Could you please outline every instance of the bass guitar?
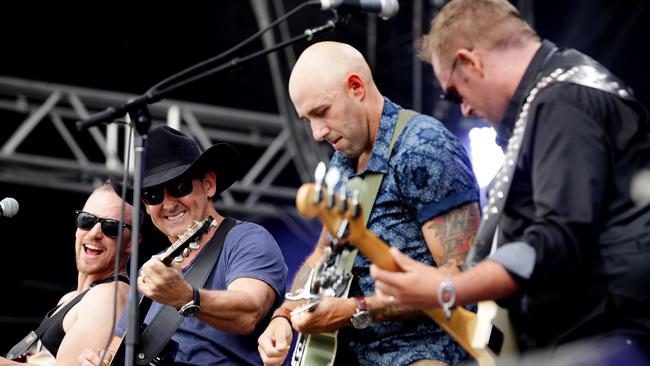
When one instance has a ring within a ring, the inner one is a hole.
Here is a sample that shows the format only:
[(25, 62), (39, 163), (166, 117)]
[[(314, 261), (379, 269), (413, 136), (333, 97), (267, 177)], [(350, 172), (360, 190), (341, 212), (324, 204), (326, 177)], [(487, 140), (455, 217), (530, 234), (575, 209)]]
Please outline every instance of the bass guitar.
[[(507, 318), (507, 311), (498, 307), (493, 301), (486, 301), (478, 304), (478, 312), (474, 313), (462, 307), (457, 307), (448, 318), (442, 309), (436, 307), (422, 310), (445, 331), (482, 366), (488, 366), (495, 365), (497, 357), (517, 353), (517, 345), (513, 330)], [(334, 198), (334, 202), (324, 202), (313, 199), (320, 194), (318, 188), (310, 183), (302, 185), (297, 193), (296, 202), (297, 208), (300, 214), (306, 217), (319, 217), (323, 224), (330, 233), (335, 233), (339, 245), (352, 245), (357, 248), (372, 262), (384, 270), (397, 271), (398, 267), (392, 258), (389, 245), (367, 230), (363, 221), (362, 208), (358, 200), (358, 192), (354, 192), (350, 195), (345, 192)]]
[[(318, 304), (322, 296), (341, 297), (347, 297), (352, 279), (350, 271), (356, 253), (348, 246), (336, 246), (336, 238), (330, 236), (331, 242), (324, 250), (325, 254), (311, 272), (303, 290), (296, 293), (289, 293), (285, 295), (286, 299), (292, 301), (305, 301), (305, 303), (294, 310), (293, 314), (313, 310)], [(333, 365), (337, 350), (337, 331), (324, 333), (300, 334), (299, 333), (291, 360), (291, 366), (320, 366)], [(340, 175), (339, 171), (335, 169), (326, 170), (325, 164), (321, 162), (316, 168), (313, 200), (315, 204), (327, 205), (327, 202), (334, 202), (333, 189), (339, 181)]]

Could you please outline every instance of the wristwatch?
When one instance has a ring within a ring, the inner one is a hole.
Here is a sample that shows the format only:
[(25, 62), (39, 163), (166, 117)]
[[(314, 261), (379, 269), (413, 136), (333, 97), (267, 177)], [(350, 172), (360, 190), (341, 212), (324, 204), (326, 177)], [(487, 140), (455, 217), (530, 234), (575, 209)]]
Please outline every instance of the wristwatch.
[(200, 295), (199, 291), (196, 287), (192, 285), (193, 295), (193, 299), (184, 305), (179, 309), (179, 313), (184, 317), (193, 317), (199, 312), (200, 308)]
[(364, 297), (356, 297), (354, 298), (356, 305), (356, 312), (351, 316), (350, 320), (354, 328), (359, 329), (363, 329), (367, 327), (371, 324), (372, 320), (372, 316), (368, 310), (366, 302)]

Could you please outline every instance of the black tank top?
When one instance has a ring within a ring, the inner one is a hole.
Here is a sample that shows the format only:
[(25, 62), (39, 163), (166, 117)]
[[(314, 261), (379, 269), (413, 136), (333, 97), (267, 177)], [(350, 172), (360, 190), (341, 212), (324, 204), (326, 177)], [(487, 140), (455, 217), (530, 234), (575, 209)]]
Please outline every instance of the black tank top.
[[(82, 299), (90, 289), (90, 288), (79, 294), (62, 307), (60, 311), (56, 312), (62, 305), (58, 305), (47, 313), (39, 328), (46, 327), (40, 339), (44, 347), (55, 357), (58, 353), (58, 349), (62, 341), (66, 334), (62, 324), (65, 316), (70, 310), (74, 306), (82, 300)], [(115, 278), (112, 276), (103, 280), (97, 281), (90, 285), (91, 288), (99, 284), (113, 282)], [(128, 279), (121, 275), (117, 278), (122, 282), (129, 283)], [(55, 311), (57, 314), (52, 315)]]

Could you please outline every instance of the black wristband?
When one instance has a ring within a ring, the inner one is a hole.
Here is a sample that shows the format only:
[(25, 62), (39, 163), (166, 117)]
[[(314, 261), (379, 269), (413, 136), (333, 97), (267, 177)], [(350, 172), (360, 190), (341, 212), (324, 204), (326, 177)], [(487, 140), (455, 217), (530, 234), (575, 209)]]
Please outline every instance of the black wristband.
[(276, 318), (281, 317), (286, 319), (289, 323), (292, 328), (291, 314), (291, 310), (285, 307), (281, 306), (280, 305), (274, 312), (271, 318), (271, 321)]

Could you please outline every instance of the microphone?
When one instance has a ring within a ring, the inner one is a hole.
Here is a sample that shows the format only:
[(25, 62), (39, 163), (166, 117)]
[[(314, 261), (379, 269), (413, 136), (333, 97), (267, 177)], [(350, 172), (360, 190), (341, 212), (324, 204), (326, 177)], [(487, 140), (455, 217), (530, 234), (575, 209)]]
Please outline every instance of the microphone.
[(399, 9), (399, 4), (397, 0), (320, 0), (321, 10), (333, 10), (337, 9), (343, 12), (356, 12), (354, 13), (363, 12), (376, 14), (383, 19), (386, 20), (396, 15)]
[(0, 217), (12, 217), (17, 214), (19, 209), (19, 204), (14, 198), (8, 197), (0, 201)]

